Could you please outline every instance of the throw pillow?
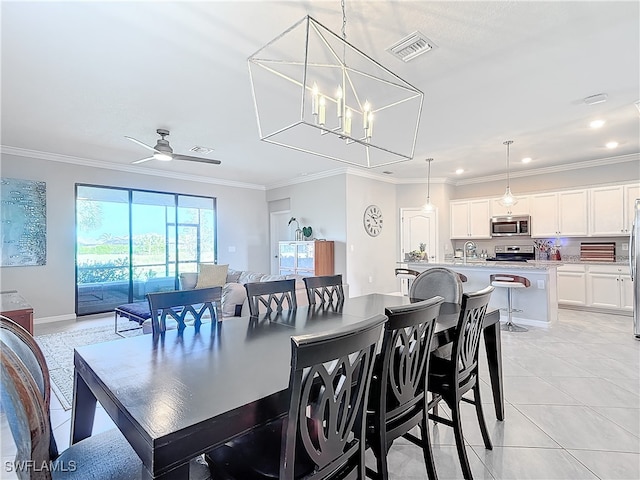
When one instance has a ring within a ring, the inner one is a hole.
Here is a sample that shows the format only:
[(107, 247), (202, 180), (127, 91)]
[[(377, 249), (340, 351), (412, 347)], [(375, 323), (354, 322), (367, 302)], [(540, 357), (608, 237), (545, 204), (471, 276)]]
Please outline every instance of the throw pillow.
[(239, 283), (239, 279), (242, 272), (237, 270), (229, 269), (227, 275), (226, 283)]
[(196, 288), (221, 287), (225, 285), (228, 269), (228, 265), (221, 265), (200, 263), (199, 268), (198, 279)]

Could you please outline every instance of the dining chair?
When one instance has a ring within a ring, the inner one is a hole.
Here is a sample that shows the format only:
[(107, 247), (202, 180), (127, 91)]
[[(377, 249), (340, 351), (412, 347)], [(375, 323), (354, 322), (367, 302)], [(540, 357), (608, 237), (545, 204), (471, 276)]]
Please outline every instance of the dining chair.
[(261, 282), (254, 282), (246, 283), (245, 286), (249, 308), (250, 316), (258, 316), (262, 306), (266, 313), (271, 313), (274, 309), (277, 311), (282, 311), (286, 302), (288, 309), (293, 310), (297, 309), (297, 304), (295, 292), (295, 279), (290, 279), (286, 280), (280, 280)]
[[(385, 313), (388, 318), (384, 330), (381, 350), (376, 361), (369, 398), (367, 420), (367, 443), (376, 458), (377, 471), (367, 468), (368, 477), (387, 480), (388, 476), (387, 454), (394, 441), (401, 437), (422, 448), (428, 476), (432, 480), (437, 479), (429, 435), (427, 416), (428, 401), (425, 386), (425, 376), (428, 369), (431, 346), (437, 317), (444, 297), (436, 297), (407, 305), (386, 308)], [(409, 432), (417, 425), (420, 429), (420, 438)]]
[[(490, 286), (476, 292), (463, 294), (460, 312), (457, 324), (450, 359), (432, 355), (430, 361), (427, 383), (427, 390), (432, 393), (432, 399), (429, 403), (429, 410), (434, 409), (434, 413), (429, 415), (430, 419), (453, 428), (461, 468), (465, 479), (473, 479), (466, 452), (461, 420), (460, 402), (463, 401), (474, 405), (485, 447), (491, 450), (492, 445), (482, 408), (478, 375), (478, 352), (485, 313), (494, 287)], [(440, 401), (444, 401), (451, 411), (451, 420), (437, 415), (437, 406)], [(473, 391), (473, 400), (462, 396), (471, 390)]]
[(205, 454), (215, 479), (311, 479), (365, 478), (365, 412), (376, 349), (386, 317), (378, 314), (369, 320), (339, 330), (291, 337), (291, 363), (288, 392), (288, 409), (279, 419), (255, 429)]
[(438, 295), (443, 297), (445, 302), (452, 303), (460, 303), (463, 291), (462, 281), (458, 273), (443, 267), (434, 267), (426, 270), (416, 277), (412, 284), (409, 293), (409, 297), (417, 299), (427, 299)]
[(321, 304), (329, 304), (338, 305), (344, 302), (344, 292), (341, 273), (336, 275), (309, 277), (303, 278), (307, 294), (309, 305), (316, 305), (317, 300)]
[(219, 311), (218, 307), (221, 297), (222, 287), (210, 287), (198, 289), (150, 293), (146, 295), (148, 300), (152, 324), (152, 330), (154, 334), (166, 331), (167, 327), (166, 318), (173, 319), (177, 323), (177, 327), (180, 332), (190, 323), (198, 330), (204, 318), (209, 317), (211, 321), (221, 322), (222, 318), (218, 315)]

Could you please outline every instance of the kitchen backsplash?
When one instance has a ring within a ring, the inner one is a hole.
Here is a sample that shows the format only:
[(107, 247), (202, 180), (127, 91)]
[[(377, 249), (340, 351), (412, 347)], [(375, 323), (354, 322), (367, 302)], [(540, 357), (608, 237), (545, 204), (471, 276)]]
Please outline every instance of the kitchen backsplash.
[[(615, 262), (622, 262), (628, 261), (629, 255), (629, 237), (584, 237), (558, 238), (557, 242), (560, 246), (561, 259), (565, 262), (580, 262), (580, 247), (582, 243), (607, 242), (605, 243), (615, 242)], [(535, 240), (529, 237), (516, 237), (512, 239), (497, 239), (473, 240), (477, 247), (476, 249), (479, 255), (484, 249), (492, 257), (496, 245), (533, 245)], [(457, 248), (462, 249), (465, 242), (460, 240), (452, 241), (454, 251)], [(534, 239), (536, 240), (546, 240), (552, 245), (556, 245), (556, 238), (550, 238), (548, 239)]]

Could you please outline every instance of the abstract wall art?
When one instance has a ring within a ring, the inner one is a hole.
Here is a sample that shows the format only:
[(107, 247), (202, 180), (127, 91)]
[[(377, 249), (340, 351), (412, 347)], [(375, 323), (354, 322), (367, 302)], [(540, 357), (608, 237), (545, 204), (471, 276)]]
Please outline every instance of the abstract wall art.
[(46, 182), (7, 178), (0, 178), (0, 267), (46, 265)]

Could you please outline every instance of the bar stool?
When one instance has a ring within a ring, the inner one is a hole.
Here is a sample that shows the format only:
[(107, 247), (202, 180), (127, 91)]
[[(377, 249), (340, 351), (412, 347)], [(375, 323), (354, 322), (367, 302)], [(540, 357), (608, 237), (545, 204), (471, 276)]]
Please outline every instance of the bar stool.
[(407, 296), (409, 292), (413, 281), (420, 273), (420, 272), (411, 269), (405, 268), (396, 268), (395, 273), (396, 277), (402, 280), (406, 280), (407, 292)]
[(512, 304), (512, 290), (518, 288), (528, 288), (531, 284), (528, 278), (511, 274), (492, 274), (490, 277), (490, 281), (492, 286), (500, 288), (507, 288), (507, 293), (508, 305), (507, 310), (508, 318), (507, 323), (502, 325), (502, 330), (507, 330), (513, 332), (525, 332), (529, 330), (524, 327), (517, 325), (512, 322), (512, 312), (521, 312), (523, 310), (513, 309)]

